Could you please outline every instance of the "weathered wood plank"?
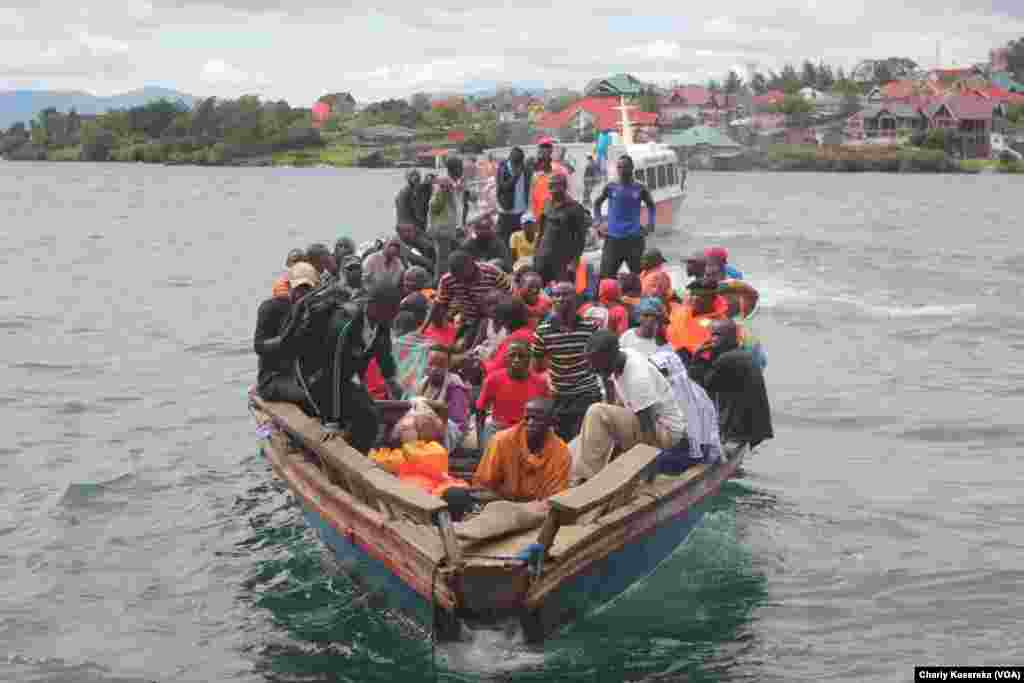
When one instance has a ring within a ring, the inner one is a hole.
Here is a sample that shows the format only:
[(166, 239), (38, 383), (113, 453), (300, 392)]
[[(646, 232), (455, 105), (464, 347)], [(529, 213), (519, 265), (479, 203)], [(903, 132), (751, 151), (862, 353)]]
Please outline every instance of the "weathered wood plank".
[(567, 490), (554, 496), (549, 499), (551, 506), (558, 511), (560, 523), (573, 523), (582, 515), (611, 500), (615, 495), (628, 488), (651, 466), (659, 453), (658, 449), (641, 443), (613, 460), (593, 477), (581, 485)]
[(301, 440), (304, 446), (318, 455), (332, 468), (337, 468), (337, 473), (348, 485), (348, 490), (368, 502), (371, 497), (422, 523), (432, 524), (438, 512), (448, 509), (443, 499), (430, 495), (418, 488), (400, 481), (388, 473), (376, 467), (374, 463), (350, 447), (341, 439), (336, 437), (324, 442), (320, 423), (306, 415), (295, 405), (286, 403), (266, 402), (256, 398), (257, 407), (274, 417), (275, 423)]
[(677, 523), (673, 518), (715, 492), (722, 483), (733, 475), (743, 456), (743, 448), (729, 452), (727, 460), (712, 466), (699, 465), (691, 468), (678, 477), (664, 477), (675, 480), (669, 491), (661, 487), (657, 498), (643, 497), (621, 509), (614, 511), (596, 524), (578, 527), (582, 531), (574, 542), (560, 554), (559, 562), (548, 565), (543, 575), (530, 589), (525, 605), (530, 609), (537, 609), (549, 595), (564, 583), (608, 555), (661, 525)]
[(434, 527), (427, 528), (405, 522), (387, 523), (378, 512), (367, 507), (346, 492), (331, 483), (319, 469), (286, 452), (287, 441), (278, 435), (280, 440), (270, 439), (267, 453), (276, 474), (288, 484), (291, 491), (310, 509), (314, 511), (340, 535), (386, 566), (404, 582), (428, 600), (433, 592), (438, 605), (451, 610), (457, 605), (457, 599), (444, 578), (438, 580), (436, 586), (430, 586), (434, 567), (444, 559), (444, 552)]

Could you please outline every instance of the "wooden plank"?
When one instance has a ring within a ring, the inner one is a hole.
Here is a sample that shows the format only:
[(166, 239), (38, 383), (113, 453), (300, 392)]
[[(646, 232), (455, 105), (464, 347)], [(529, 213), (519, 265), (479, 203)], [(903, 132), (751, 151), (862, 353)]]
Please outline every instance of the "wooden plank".
[(415, 486), (403, 482), (389, 473), (377, 467), (362, 473), (364, 479), (381, 501), (390, 506), (398, 509), (394, 512), (407, 515), (416, 521), (425, 524), (433, 524), (438, 513), (447, 510), (447, 504), (440, 498), (429, 494)]
[(449, 566), (457, 568), (461, 566), (463, 561), (460, 543), (457, 538), (455, 532), (449, 512), (447, 510), (443, 510), (438, 513), (436, 522), (439, 529), (446, 556)]
[[(699, 465), (691, 468), (677, 477), (659, 477), (656, 488), (663, 492), (656, 498), (641, 499), (609, 515), (597, 524), (578, 528), (585, 530), (560, 556), (560, 562), (549, 565), (544, 574), (530, 589), (526, 604), (529, 609), (537, 609), (551, 593), (564, 583), (613, 552), (644, 535), (665, 524), (679, 523), (678, 515), (714, 493), (721, 483), (733, 475), (743, 456), (744, 448), (728, 452), (728, 458), (711, 466)], [(676, 479), (668, 492), (660, 486), (665, 479)], [(665, 518), (667, 512), (671, 518)]]
[(363, 484), (367, 490), (360, 492), (364, 500), (373, 497), (422, 523), (433, 524), (438, 512), (448, 509), (443, 499), (430, 495), (418, 488), (400, 481), (392, 475), (376, 467), (374, 463), (350, 447), (341, 439), (336, 437), (324, 442), (320, 423), (306, 415), (294, 404), (271, 402), (255, 399), (259, 408), (274, 417), (275, 423), (301, 440), (304, 446), (325, 460), (337, 466), (344, 479), (356, 490)]
[(659, 453), (658, 449), (645, 444), (640, 444), (621, 455), (607, 465), (593, 477), (581, 485), (570, 489), (554, 496), (549, 499), (551, 506), (559, 511), (559, 518), (562, 523), (573, 523), (582, 515), (609, 501), (617, 494), (627, 488), (651, 466)]
[(433, 591), (438, 604), (448, 609), (454, 609), (459, 602), (443, 577), (434, 587), (430, 586), (434, 568), (443, 561), (445, 555), (435, 528), (403, 522), (387, 523), (379, 513), (366, 507), (346, 492), (329, 482), (324, 474), (316, 467), (284, 452), (277, 447), (282, 444), (271, 441), (268, 456), (277, 475), (288, 484), (291, 491), (340, 535), (386, 566), (404, 582), (428, 600)]

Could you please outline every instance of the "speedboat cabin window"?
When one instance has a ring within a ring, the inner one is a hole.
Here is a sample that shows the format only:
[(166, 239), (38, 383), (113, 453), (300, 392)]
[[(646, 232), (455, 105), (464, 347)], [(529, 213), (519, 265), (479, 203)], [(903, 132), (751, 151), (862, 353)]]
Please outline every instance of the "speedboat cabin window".
[(657, 168), (658, 187), (663, 187), (668, 184), (667, 177), (667, 169), (665, 165), (659, 165)]

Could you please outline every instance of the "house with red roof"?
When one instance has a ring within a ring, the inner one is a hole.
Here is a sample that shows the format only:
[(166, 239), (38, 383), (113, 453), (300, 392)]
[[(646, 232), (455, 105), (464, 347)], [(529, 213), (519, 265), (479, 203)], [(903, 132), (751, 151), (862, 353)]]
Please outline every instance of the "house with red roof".
[(706, 125), (716, 127), (722, 127), (737, 110), (737, 96), (713, 92), (702, 86), (685, 86), (675, 88), (658, 98), (659, 121), (664, 124), (671, 124), (687, 116), (693, 119), (697, 125)]
[(933, 102), (922, 109), (923, 115), (927, 118), (929, 130), (949, 130), (953, 135), (957, 151), (965, 158), (987, 158), (992, 154), (991, 135), (996, 128), (1001, 126), (1002, 120), (1006, 113), (1004, 104), (987, 98), (974, 95), (954, 95)]
[[(555, 134), (560, 130), (569, 129), (582, 130), (590, 128), (595, 132), (608, 131), (621, 131), (622, 114), (618, 108), (620, 104), (619, 98), (605, 97), (586, 97), (574, 103), (559, 113), (548, 112), (539, 117), (535, 127), (549, 134)], [(635, 132), (641, 135), (657, 135), (658, 114), (640, 111), (638, 108), (628, 109), (629, 119)]]

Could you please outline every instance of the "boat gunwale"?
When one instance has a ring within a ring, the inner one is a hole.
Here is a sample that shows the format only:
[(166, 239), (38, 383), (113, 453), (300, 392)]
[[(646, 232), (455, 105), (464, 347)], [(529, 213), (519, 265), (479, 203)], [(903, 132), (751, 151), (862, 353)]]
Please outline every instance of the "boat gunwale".
[[(315, 513), (342, 538), (384, 566), (405, 584), (428, 601), (432, 598), (436, 605), (448, 610), (456, 609), (457, 601), (445, 578), (453, 571), (445, 564), (443, 549), (436, 559), (409, 538), (405, 530), (391, 526), (382, 513), (373, 509), (333, 482), (314, 464), (299, 461), (268, 436), (265, 440), (264, 451), (275, 473), (301, 501), (304, 508)], [(399, 551), (398, 555), (412, 561), (415, 568), (404, 567), (395, 561), (394, 551)], [(357, 529), (345, 522), (368, 528), (371, 533), (357, 533)], [(443, 577), (434, 582), (434, 572), (438, 568)], [(325, 505), (324, 499), (334, 504), (329, 507)]]

